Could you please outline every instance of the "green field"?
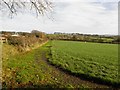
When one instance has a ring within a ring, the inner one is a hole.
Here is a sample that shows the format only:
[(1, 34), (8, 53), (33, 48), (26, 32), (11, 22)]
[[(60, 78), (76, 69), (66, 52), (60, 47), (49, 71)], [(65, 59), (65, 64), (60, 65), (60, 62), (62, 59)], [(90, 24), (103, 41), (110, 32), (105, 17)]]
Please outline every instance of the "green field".
[[(17, 51), (15, 47), (11, 45), (3, 44), (3, 54), (2, 59), (3, 57), (2, 64), (2, 87), (3, 89), (8, 88), (8, 89), (11, 88), (37, 88), (35, 89), (39, 88), (41, 90), (57, 90), (53, 88), (88, 88), (88, 86), (87, 85), (83, 85), (78, 83), (77, 85), (75, 82), (75, 85), (72, 81), (68, 81), (66, 78), (66, 74), (65, 73), (60, 71), (54, 67), (48, 64), (46, 60), (46, 55), (50, 54), (49, 53), (49, 47), (48, 49), (49, 43), (46, 44), (30, 51), (22, 53)], [(76, 78), (72, 78), (67, 75), (68, 79), (74, 79)]]
[(100, 81), (105, 82), (113, 84), (118, 83), (118, 45), (116, 44), (111, 44), (93, 43), (72, 41), (52, 41), (51, 44), (51, 50), (52, 58), (48, 60), (51, 62), (51, 63), (59, 67), (71, 72), (71, 73), (79, 75), (84, 75), (88, 77), (86, 78), (96, 78), (98, 80), (102, 80)]

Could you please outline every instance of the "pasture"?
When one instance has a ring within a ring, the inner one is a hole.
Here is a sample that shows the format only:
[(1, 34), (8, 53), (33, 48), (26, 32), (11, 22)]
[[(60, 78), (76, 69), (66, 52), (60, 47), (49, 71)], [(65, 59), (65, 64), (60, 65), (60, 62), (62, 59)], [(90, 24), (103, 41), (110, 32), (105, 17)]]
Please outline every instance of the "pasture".
[(49, 59), (50, 62), (55, 65), (61, 68), (74, 74), (86, 76), (86, 78), (96, 79), (101, 82), (104, 83), (117, 84), (118, 82), (118, 45), (116, 44), (110, 44), (94, 43), (71, 41), (59, 41), (55, 40), (51, 42), (51, 52), (52, 58)]

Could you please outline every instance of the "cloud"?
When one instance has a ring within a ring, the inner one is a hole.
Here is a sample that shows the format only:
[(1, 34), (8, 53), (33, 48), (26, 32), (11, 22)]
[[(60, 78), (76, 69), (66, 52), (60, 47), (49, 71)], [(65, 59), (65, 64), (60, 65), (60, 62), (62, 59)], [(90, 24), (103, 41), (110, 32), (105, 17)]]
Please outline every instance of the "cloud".
[[(74, 2), (70, 3), (69, 1), (69, 6), (67, 2), (67, 7), (65, 7), (61, 12), (57, 12), (58, 16), (57, 18), (59, 19), (57, 19), (59, 22), (59, 27), (64, 27), (62, 28), (56, 28), (56, 32), (58, 29), (58, 31), (69, 32), (73, 32), (90, 33), (107, 34), (117, 34), (118, 32), (117, 26), (118, 24), (117, 19), (118, 21), (117, 14), (118, 16), (117, 11), (117, 9), (111, 10), (105, 9), (108, 8), (104, 6), (100, 3), (90, 3), (84, 2), (86, 3), (82, 2), (83, 3), (79, 2)], [(117, 3), (114, 3), (114, 6), (117, 6)], [(111, 3), (110, 5), (112, 5)]]
[[(53, 21), (48, 19), (47, 17), (41, 17), (37, 18), (32, 15), (28, 13), (21, 15), (23, 14), (20, 14), (11, 19), (8, 18), (3, 16), (2, 21), (2, 29), (7, 30), (11, 30), (25, 31), (29, 31), (33, 29), (37, 29), (45, 32), (52, 33), (56, 31), (65, 32), (77, 32), (84, 33), (103, 34), (118, 34), (118, 15), (117, 6), (117, 2), (112, 3), (108, 2), (87, 2), (84, 0), (69, 0), (71, 1), (66, 0), (63, 2), (59, 0), (59, 2), (54, 2), (55, 7), (54, 10), (53, 15), (54, 19)], [(95, 1), (97, 0), (93, 0)]]

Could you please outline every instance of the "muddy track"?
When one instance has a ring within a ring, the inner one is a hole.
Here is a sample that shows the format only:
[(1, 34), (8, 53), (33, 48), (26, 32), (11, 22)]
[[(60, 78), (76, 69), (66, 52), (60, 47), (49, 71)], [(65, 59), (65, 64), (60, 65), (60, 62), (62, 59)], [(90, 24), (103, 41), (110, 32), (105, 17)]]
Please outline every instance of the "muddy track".
[[(84, 86), (82, 87), (86, 86), (84, 87), (94, 89), (96, 88), (98, 89), (99, 88), (104, 89), (108, 89), (106, 88), (111, 89), (117, 90), (116, 89), (111, 87), (111, 86), (104, 85), (92, 82), (92, 81), (83, 80), (81, 76), (81, 78), (79, 77), (77, 77), (68, 73), (69, 72), (66, 72), (58, 67), (57, 67), (53, 65), (49, 62), (48, 61), (46, 57), (46, 55), (47, 51), (45, 50), (40, 49), (42, 50), (37, 52), (36, 53), (35, 55), (37, 59), (37, 62), (40, 66), (41, 67), (41, 63), (45, 65), (43, 66), (45, 67), (41, 68), (43, 72), (45, 73), (43, 74), (48, 74), (52, 76), (51, 78), (56, 82), (54, 83), (60, 83), (64, 85), (71, 85), (75, 87), (75, 88), (79, 88), (79, 86)], [(44, 47), (47, 48), (49, 47)]]

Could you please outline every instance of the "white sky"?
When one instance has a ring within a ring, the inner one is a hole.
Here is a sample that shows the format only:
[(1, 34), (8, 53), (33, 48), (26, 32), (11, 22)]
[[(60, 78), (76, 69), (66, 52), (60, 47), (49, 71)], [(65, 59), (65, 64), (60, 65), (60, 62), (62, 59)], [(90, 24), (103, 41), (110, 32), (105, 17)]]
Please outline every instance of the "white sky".
[[(9, 17), (8, 17), (7, 13), (1, 13), (0, 22), (0, 30), (13, 31), (26, 31), (30, 32), (31, 30), (35, 29), (46, 32), (46, 33), (61, 32), (66, 32), (70, 33), (72, 32), (96, 34), (118, 34), (118, 4), (117, 0), (106, 2), (105, 0), (93, 0), (93, 2), (90, 2), (90, 0), (57, 0), (57, 2), (53, 2), (54, 6), (52, 14), (50, 14), (47, 15), (50, 17), (52, 16), (55, 19), (49, 19), (45, 16), (39, 16), (37, 19), (35, 15), (27, 12), (28, 13), (18, 13), (18, 15), (13, 17), (12, 19)], [(52, 0), (54, 1), (56, 0)]]

